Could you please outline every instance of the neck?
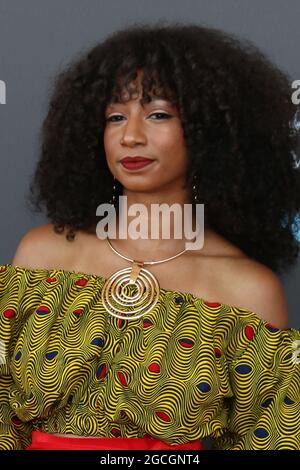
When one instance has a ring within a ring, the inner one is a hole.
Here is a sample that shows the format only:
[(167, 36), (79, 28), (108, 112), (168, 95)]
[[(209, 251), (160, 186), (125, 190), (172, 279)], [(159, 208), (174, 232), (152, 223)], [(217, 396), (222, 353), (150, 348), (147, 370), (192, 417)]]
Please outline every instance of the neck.
[(169, 185), (156, 191), (151, 188), (151, 192), (147, 192), (145, 186), (140, 190), (133, 191), (123, 188), (123, 194), (116, 202), (119, 206), (119, 211), (115, 225), (116, 233), (110, 237), (113, 246), (125, 256), (137, 259), (152, 260), (172, 256), (186, 248), (186, 243), (192, 243), (192, 239), (199, 236), (204, 230), (204, 220), (202, 220), (198, 209), (191, 205), (193, 195), (190, 187), (185, 186), (184, 181), (180, 181), (180, 184)]
[[(202, 227), (198, 225), (195, 217), (193, 217), (190, 223), (189, 233), (187, 235), (182, 221), (171, 217), (169, 228), (170, 229), (164, 232), (163, 227), (156, 231), (155, 238), (149, 229), (148, 236), (141, 235), (139, 228), (135, 222), (133, 233), (130, 224), (134, 222), (134, 217), (130, 216), (125, 226), (127, 230), (125, 234), (119, 216), (116, 222), (116, 237), (109, 237), (113, 246), (125, 256), (134, 259), (146, 260), (152, 261), (171, 256), (185, 249), (188, 243), (193, 243), (193, 238), (198, 237)], [(145, 226), (151, 228), (151, 216), (144, 218)], [(209, 234), (209, 227), (205, 227), (203, 237)], [(182, 230), (178, 237), (178, 230), (179, 226)], [(157, 225), (155, 220), (153, 226)]]

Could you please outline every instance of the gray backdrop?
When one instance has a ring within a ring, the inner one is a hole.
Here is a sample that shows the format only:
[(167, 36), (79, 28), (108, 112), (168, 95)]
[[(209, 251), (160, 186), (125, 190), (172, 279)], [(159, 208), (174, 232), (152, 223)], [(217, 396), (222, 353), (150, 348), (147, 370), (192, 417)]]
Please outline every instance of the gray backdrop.
[[(75, 54), (88, 48), (114, 30), (138, 20), (151, 21), (162, 19), (204, 23), (248, 38), (261, 48), (269, 57), (290, 75), (291, 81), (300, 79), (299, 47), (300, 43), (300, 0), (294, 0), (156, 0), (87, 0), (0, 0), (0, 79), (6, 83), (6, 104), (0, 104), (0, 216), (1, 226), (0, 265), (11, 261), (19, 240), (30, 228), (48, 222), (45, 217), (31, 214), (25, 206), (24, 197), (28, 189), (28, 183), (38, 157), (38, 132), (46, 110), (50, 80)], [(300, 261), (295, 269), (282, 279), (285, 287), (289, 306), (290, 326), (300, 329), (299, 301)]]

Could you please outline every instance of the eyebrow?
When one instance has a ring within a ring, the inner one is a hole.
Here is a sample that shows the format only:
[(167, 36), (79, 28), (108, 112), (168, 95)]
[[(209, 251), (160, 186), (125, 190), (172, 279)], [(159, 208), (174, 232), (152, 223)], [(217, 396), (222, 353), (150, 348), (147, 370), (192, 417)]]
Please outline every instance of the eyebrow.
[[(141, 98), (139, 101), (142, 105), (143, 107), (143, 104), (150, 104), (151, 102), (158, 101), (163, 101), (169, 105), (172, 106), (174, 106), (172, 102), (169, 100), (163, 97), (155, 96), (151, 96), (151, 100), (148, 102), (143, 103), (143, 101)], [(114, 107), (116, 105), (126, 105), (127, 102), (113, 101), (109, 101), (106, 106)]]

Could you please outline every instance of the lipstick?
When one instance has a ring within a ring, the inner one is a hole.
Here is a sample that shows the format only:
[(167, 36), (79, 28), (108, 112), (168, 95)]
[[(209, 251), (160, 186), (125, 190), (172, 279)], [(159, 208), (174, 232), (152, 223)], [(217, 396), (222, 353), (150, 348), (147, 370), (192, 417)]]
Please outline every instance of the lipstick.
[(121, 160), (121, 164), (128, 170), (137, 170), (145, 167), (149, 165), (153, 162), (153, 160), (142, 157), (126, 157)]

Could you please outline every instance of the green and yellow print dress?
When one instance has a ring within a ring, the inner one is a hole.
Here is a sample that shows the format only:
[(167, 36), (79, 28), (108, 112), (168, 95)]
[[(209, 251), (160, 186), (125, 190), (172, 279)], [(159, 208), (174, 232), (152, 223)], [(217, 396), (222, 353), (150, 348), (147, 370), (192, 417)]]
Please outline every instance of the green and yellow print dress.
[(300, 331), (293, 329), (280, 330), (260, 319), (256, 313), (240, 308), (218, 303), (208, 302), (189, 293), (161, 289), (158, 302), (151, 312), (140, 318), (128, 321), (121, 320), (108, 314), (101, 303), (101, 290), (106, 279), (100, 276), (62, 270), (30, 269), (5, 264), (0, 267), (0, 450), (24, 449), (30, 444), (32, 431), (104, 437), (154, 437), (172, 445), (203, 439), (206, 435), (214, 438), (214, 447), (221, 450), (300, 449), (300, 354), (296, 351), (300, 346)]

